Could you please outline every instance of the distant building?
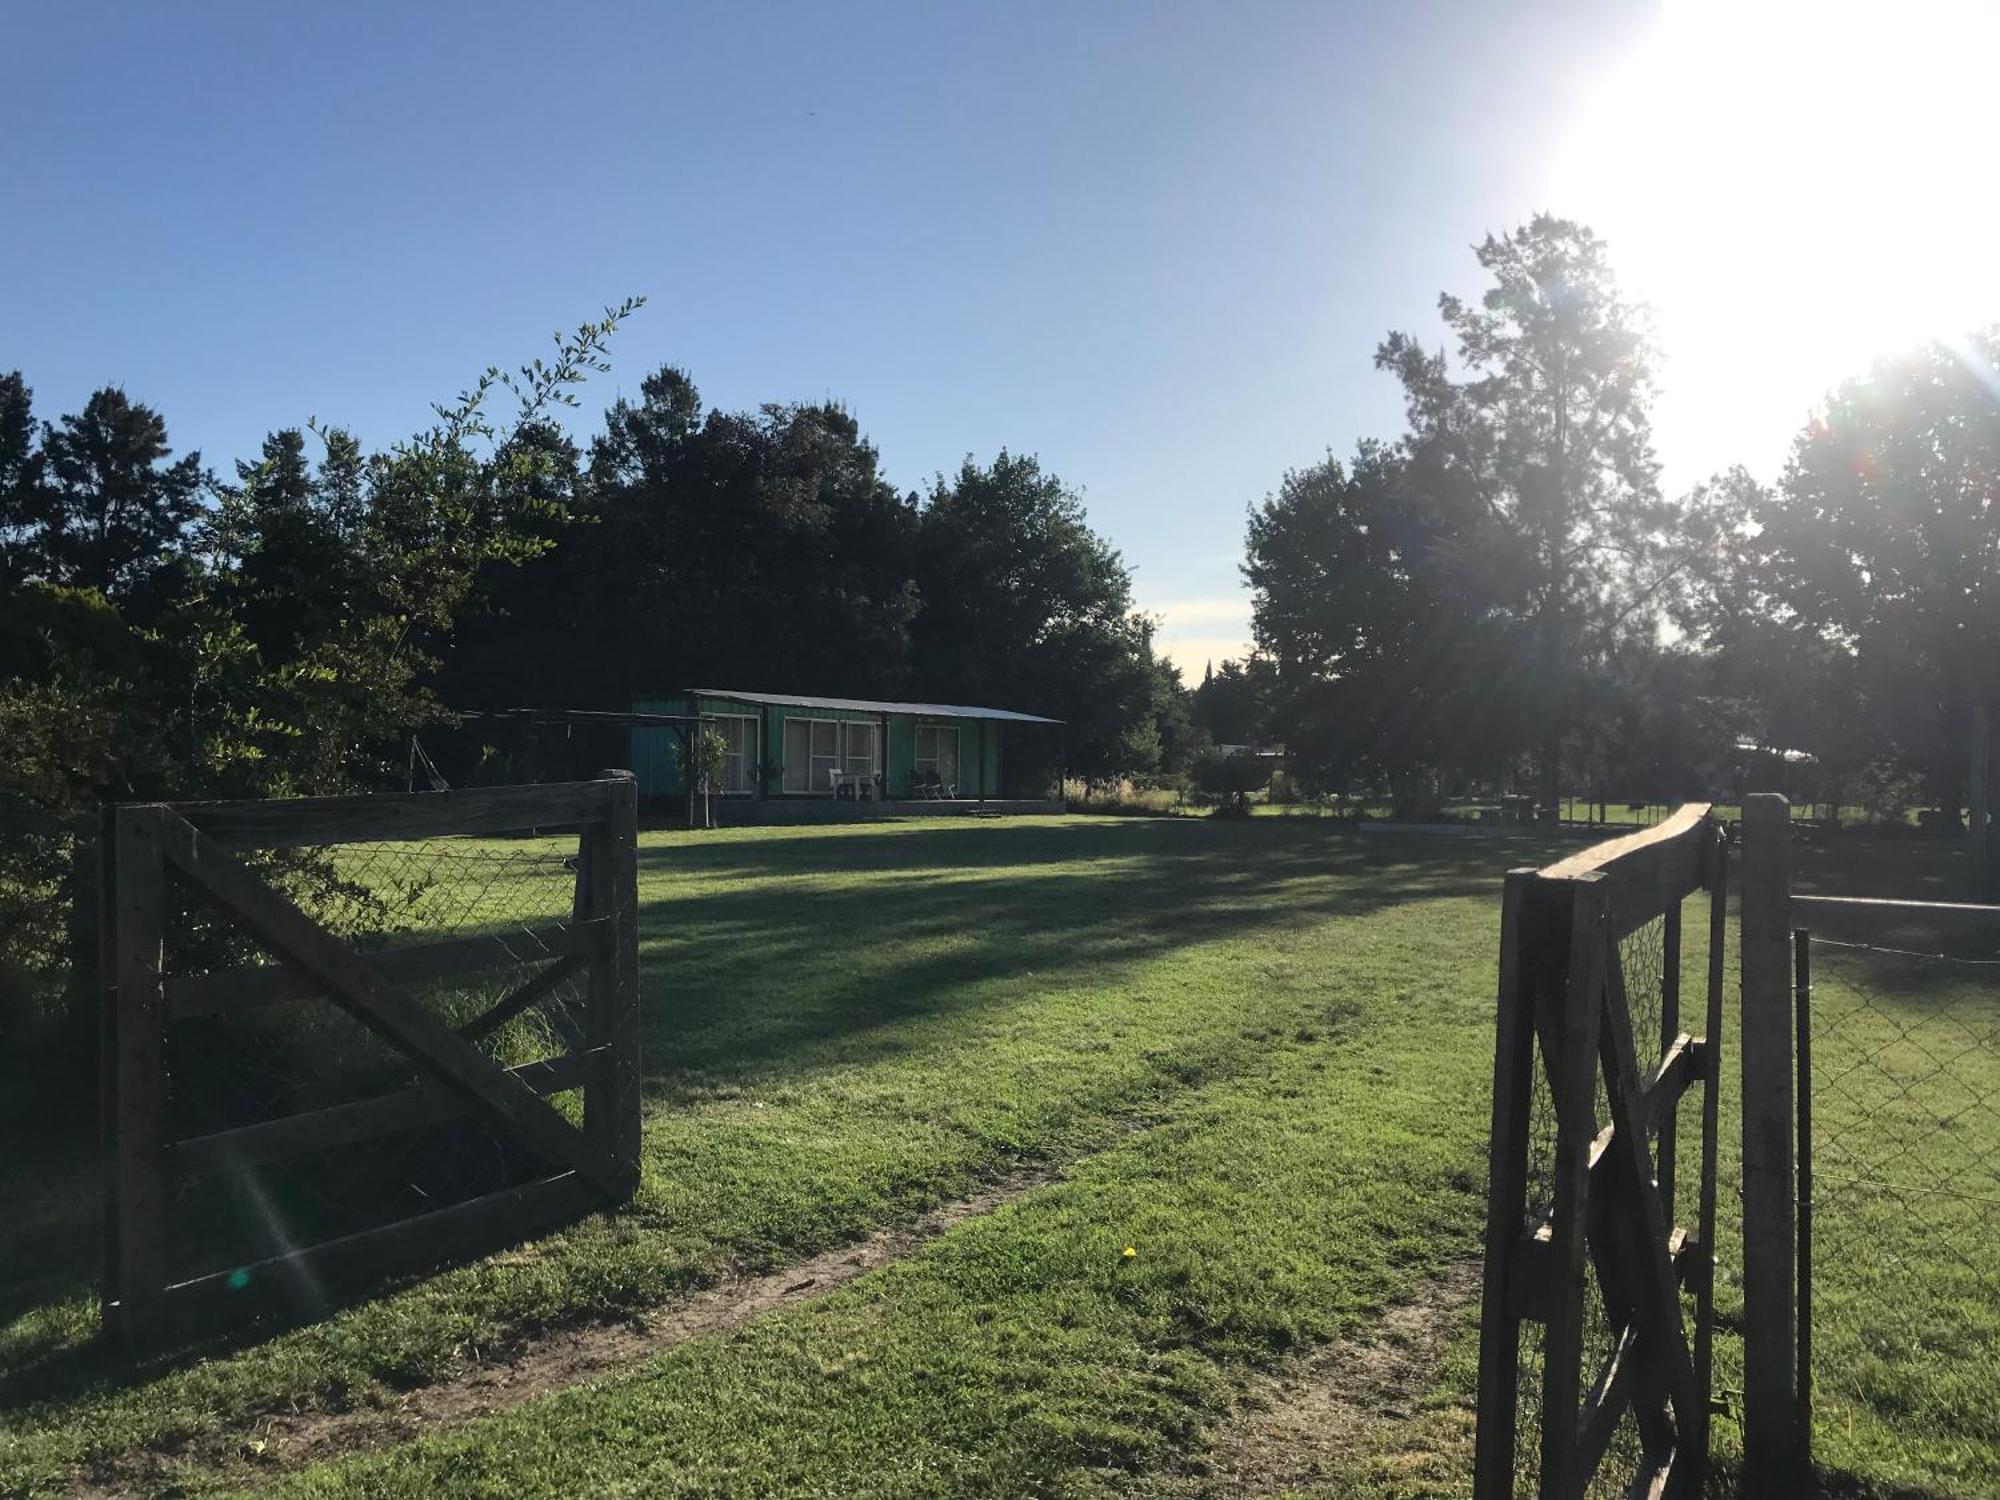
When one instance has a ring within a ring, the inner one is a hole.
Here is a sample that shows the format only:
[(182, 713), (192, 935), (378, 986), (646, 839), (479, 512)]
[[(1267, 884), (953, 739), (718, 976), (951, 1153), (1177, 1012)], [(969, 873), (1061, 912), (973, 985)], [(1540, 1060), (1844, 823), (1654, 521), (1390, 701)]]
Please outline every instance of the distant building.
[[(717, 689), (686, 689), (634, 702), (634, 712), (699, 716), (723, 739), (725, 756), (714, 794), (726, 803), (759, 805), (760, 812), (738, 809), (747, 817), (815, 816), (814, 806), (908, 811), (907, 804), (1059, 801), (1062, 720), (1010, 710), (962, 705), (858, 699)], [(675, 731), (637, 726), (631, 730), (631, 760), (642, 798), (681, 798), (687, 790)]]

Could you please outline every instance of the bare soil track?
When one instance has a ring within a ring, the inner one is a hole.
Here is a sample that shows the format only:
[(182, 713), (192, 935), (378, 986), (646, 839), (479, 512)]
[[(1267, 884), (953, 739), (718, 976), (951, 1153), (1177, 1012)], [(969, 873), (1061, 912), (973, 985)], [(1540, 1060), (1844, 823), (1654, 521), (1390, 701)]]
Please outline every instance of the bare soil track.
[(1060, 1177), (1066, 1169), (1050, 1166), (1011, 1172), (975, 1195), (940, 1207), (911, 1225), (878, 1231), (864, 1239), (759, 1276), (734, 1277), (626, 1322), (553, 1332), (532, 1338), (505, 1358), (472, 1365), (450, 1380), (412, 1390), (389, 1406), (297, 1414), (268, 1413), (242, 1424), (227, 1425), (172, 1453), (146, 1454), (95, 1466), (79, 1476), (69, 1493), (79, 1497), (157, 1496), (199, 1475), (204, 1481), (235, 1480), (247, 1485), (349, 1453), (396, 1443), (507, 1410), (556, 1390), (621, 1371), (690, 1339), (732, 1332), (765, 1313), (830, 1294), (880, 1266), (905, 1258), (931, 1239)]
[(1287, 1361), (1277, 1371), (1252, 1379), (1231, 1418), (1215, 1433), (1195, 1475), (1168, 1491), (1193, 1497), (1237, 1497), (1287, 1494), (1337, 1480), (1356, 1460), (1378, 1447), (1384, 1425), (1406, 1421), (1432, 1386), (1443, 1349), (1461, 1309), (1478, 1293), (1479, 1265), (1466, 1262), (1426, 1285), (1415, 1300), (1388, 1308), (1371, 1326)]

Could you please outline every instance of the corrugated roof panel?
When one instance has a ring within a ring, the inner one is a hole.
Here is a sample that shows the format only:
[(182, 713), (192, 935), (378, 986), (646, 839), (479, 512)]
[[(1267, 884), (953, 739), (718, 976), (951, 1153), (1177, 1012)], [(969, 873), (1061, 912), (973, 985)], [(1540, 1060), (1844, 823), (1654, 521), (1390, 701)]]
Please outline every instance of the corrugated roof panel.
[(725, 698), (774, 706), (829, 709), (881, 713), (898, 713), (941, 718), (961, 718), (1061, 725), (1061, 720), (1007, 710), (973, 706), (764, 693), (722, 689), (692, 688), (684, 691), (695, 696)]

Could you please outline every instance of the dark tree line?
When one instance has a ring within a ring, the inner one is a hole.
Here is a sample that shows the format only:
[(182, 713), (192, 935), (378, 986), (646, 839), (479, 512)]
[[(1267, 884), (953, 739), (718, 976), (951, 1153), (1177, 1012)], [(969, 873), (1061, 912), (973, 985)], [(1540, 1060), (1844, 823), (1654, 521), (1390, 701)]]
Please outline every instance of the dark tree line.
[(1088, 527), (1078, 498), (1035, 460), (1001, 451), (990, 464), (970, 460), (919, 495), (892, 488), (852, 414), (835, 405), (769, 405), (748, 414), (706, 409), (687, 374), (669, 367), (646, 379), (636, 402), (618, 402), (585, 453), (540, 430), (564, 499), (542, 555), (522, 568), (490, 569), (479, 611), (463, 630), (442, 678), (448, 700), (464, 706), (624, 706), (650, 693), (700, 686), (976, 703), (1066, 719), (1071, 769), (1089, 778), (1155, 770), (1173, 753), (1181, 716), (1178, 678), (1153, 653), (1150, 622), (1134, 611), (1129, 573), (1116, 551)]
[(1283, 741), (1298, 772), (1328, 788), (1388, 790), (1407, 806), (1433, 805), (1443, 789), (1532, 789), (1546, 809), (1563, 793), (1650, 800), (1731, 792), (1760, 748), (1810, 755), (1800, 792), (1831, 804), (1881, 802), (1922, 790), (1952, 823), (1966, 802), (1973, 722), (2000, 713), (2000, 337), (1916, 348), (1843, 385), (1795, 441), (1779, 482), (1765, 487), (1736, 469), (1673, 498), (1660, 493), (1648, 426), (1652, 355), (1642, 314), (1620, 298), (1601, 243), (1583, 226), (1544, 216), (1476, 250), (1491, 283), (1477, 305), (1441, 298), (1449, 349), (1390, 334), (1376, 359), (1403, 387), (1408, 424), (1402, 436), (1290, 474), (1249, 517), (1244, 574), (1253, 591), (1255, 656), (1225, 666), (1196, 692), (1244, 725), (1243, 688), (1254, 682), (1254, 721), (1231, 736)]
[[(772, 405), (740, 414), (707, 409), (685, 373), (659, 370), (581, 445), (554, 419), (604, 355), (630, 304), (562, 339), (552, 359), (485, 375), (413, 439), (375, 452), (341, 429), (283, 429), (221, 473), (174, 449), (162, 413), (113, 386), (94, 393), (78, 412), (42, 421), (22, 374), (0, 375), (0, 792), (0, 1032), (25, 1014), (24, 996), (62, 962), (63, 878), (74, 814), (97, 799), (291, 795), (403, 786), (414, 735), (448, 742), (458, 709), (511, 706), (624, 708), (642, 694), (700, 685), (919, 698), (1017, 707), (1070, 720), (1071, 769), (1092, 778), (1152, 771), (1186, 750), (1186, 697), (1132, 603), (1129, 570), (1088, 524), (1076, 495), (1031, 459), (1003, 451), (911, 495), (892, 488), (853, 416), (835, 405)], [(506, 774), (463, 753), (453, 775)]]

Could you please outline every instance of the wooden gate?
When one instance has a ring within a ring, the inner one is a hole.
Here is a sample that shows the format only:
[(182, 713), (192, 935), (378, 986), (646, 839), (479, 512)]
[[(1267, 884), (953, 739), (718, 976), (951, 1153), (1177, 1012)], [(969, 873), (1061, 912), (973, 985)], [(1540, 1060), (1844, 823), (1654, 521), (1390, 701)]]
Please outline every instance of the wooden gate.
[[(629, 1197), (638, 1180), (639, 1114), (635, 784), (625, 772), (593, 782), (398, 795), (107, 807), (98, 854), (108, 1225), (104, 1310), (107, 1330), (128, 1341), (148, 1341), (257, 1311), (305, 1312), (378, 1276), (484, 1252)], [(301, 1008), (326, 1003), (348, 1017), (318, 1016), (394, 1063), (375, 1076), (401, 1080), (387, 1091), (287, 1112), (268, 1092), (234, 1103), (225, 1128), (187, 1133), (174, 1088), (195, 1088), (214, 1028), (250, 1017), (263, 1029), (233, 1042), (244, 1059), (289, 1048), (297, 1072), (332, 1064)], [(467, 931), (441, 940), (419, 921), (394, 932), (335, 932), (312, 893), (345, 890), (374, 909), (437, 909), (451, 871), (471, 869), (493, 890), (496, 870), (532, 872), (553, 920), (481, 922), (472, 906)], [(216, 1211), (188, 1186), (228, 1174), (270, 1253), (246, 1261), (210, 1232)], [(411, 1156), (392, 1194), (376, 1172), (365, 1213), (293, 1215), (286, 1196), (316, 1190), (324, 1207), (371, 1162), (389, 1158), (394, 1137)], [(555, 1055), (521, 1061), (494, 1053), (496, 1037), (518, 1037), (557, 990), (579, 997)], [(352, 875), (355, 859), (395, 860), (419, 849), (428, 862), (389, 897)], [(470, 991), (477, 1014), (441, 1012), (439, 994), (466, 1000), (463, 975), (530, 972), (498, 996)], [(196, 927), (224, 934), (199, 972), (173, 972), (178, 937)], [(482, 836), (577, 830), (575, 842), (498, 844)], [(439, 1165), (475, 1152), (480, 1171), (451, 1179)], [(580, 1123), (551, 1099), (580, 1089)]]
[[(1542, 870), (1510, 872), (1504, 893), (1480, 1358), (1474, 1494), (1486, 1500), (1513, 1496), (1522, 1476), (1543, 1500), (1582, 1496), (1613, 1454), (1629, 1494), (1697, 1496), (1707, 1456), (1712, 1325), (1718, 1058), (1727, 867), (1722, 837), (1704, 805), (1690, 804), (1653, 829), (1595, 847)], [(1684, 899), (1704, 887), (1710, 895), (1706, 1014), (1700, 1035), (1681, 1027), (1681, 910)], [(1676, 1223), (1677, 1123), (1682, 1096), (1701, 1085), (1700, 1158), (1692, 1227)], [(1539, 1408), (1532, 1425), (1521, 1421), (1524, 1396)], [(1539, 1344), (1539, 1371), (1522, 1358)]]

